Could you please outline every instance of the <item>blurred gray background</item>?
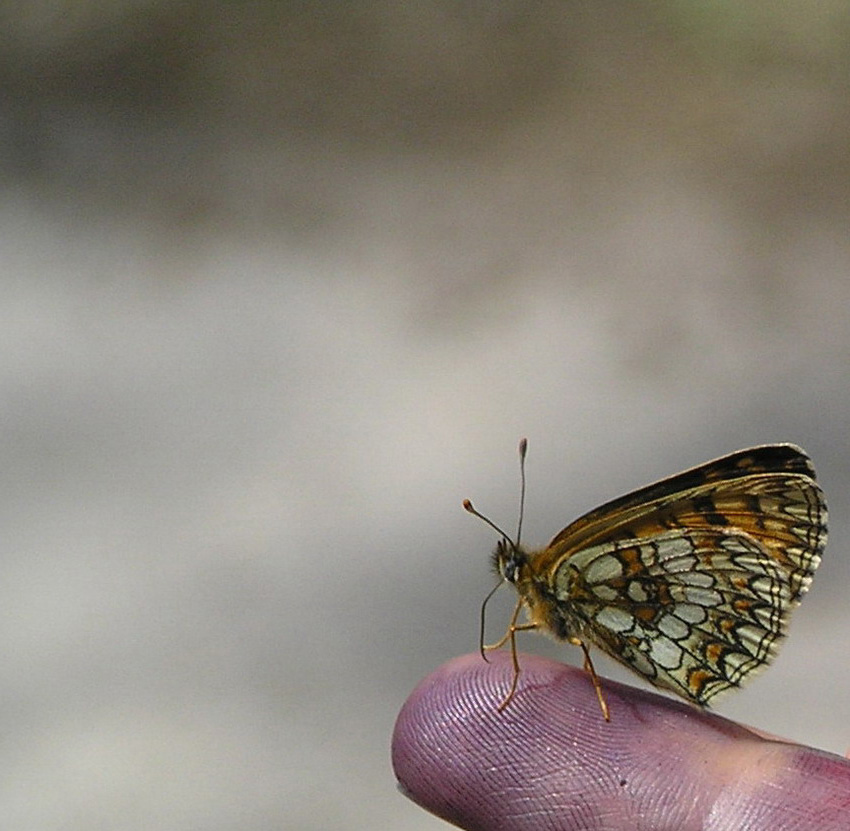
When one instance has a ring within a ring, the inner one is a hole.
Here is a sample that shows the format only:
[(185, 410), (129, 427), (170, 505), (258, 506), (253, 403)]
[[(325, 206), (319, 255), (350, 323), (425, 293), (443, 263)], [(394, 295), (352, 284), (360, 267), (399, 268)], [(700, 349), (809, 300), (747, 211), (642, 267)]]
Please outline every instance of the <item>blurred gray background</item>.
[[(846, 3), (366, 2), (358, 3), (6, 2), (0, 29), (0, 366), (2, 827), (7, 831), (444, 828), (396, 792), (388, 757), (396, 711), (420, 678), (451, 656), (476, 649), (478, 604), (492, 584), (487, 559), (495, 535), (460, 509), (463, 497), (511, 529), (517, 509), (516, 440), (530, 438), (526, 540), (541, 545), (576, 515), (631, 488), (749, 444), (789, 439), (813, 455), (831, 508), (831, 545), (776, 666), (717, 707), (723, 714), (840, 754), (850, 746), (848, 426), (850, 335), (850, 10)], [(578, 651), (529, 636), (522, 646), (578, 663)], [(507, 591), (491, 609), (491, 636), (501, 634), (512, 602)], [(630, 678), (599, 656), (600, 672)]]

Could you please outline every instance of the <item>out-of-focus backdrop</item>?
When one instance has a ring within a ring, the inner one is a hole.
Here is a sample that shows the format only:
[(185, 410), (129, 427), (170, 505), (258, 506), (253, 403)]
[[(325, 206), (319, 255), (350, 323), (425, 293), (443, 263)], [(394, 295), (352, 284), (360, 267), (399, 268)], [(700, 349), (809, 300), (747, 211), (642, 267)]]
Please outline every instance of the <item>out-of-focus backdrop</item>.
[[(775, 666), (717, 709), (763, 729), (842, 754), (849, 747), (850, 391), (850, 10), (846, 3), (517, 2), (209, 3), (168, 0), (5, 3), (0, 31), (0, 477), (0, 717), (3, 723), (1, 798), (4, 831), (389, 828), (416, 831), (446, 827), (396, 793), (387, 749), (395, 715), (417, 680), (445, 660), (476, 647), (478, 604), (492, 584), (487, 559), (495, 535), (460, 509), (462, 497), (512, 529), (517, 506), (516, 440), (529, 436), (527, 541), (542, 544), (576, 515), (629, 489), (749, 444), (789, 439), (812, 453), (831, 507), (831, 539), (824, 562)], [(529, 636), (522, 646), (577, 662), (577, 652)], [(492, 611), (493, 635), (501, 633), (511, 601), (507, 591)], [(600, 672), (630, 678), (599, 657)]]

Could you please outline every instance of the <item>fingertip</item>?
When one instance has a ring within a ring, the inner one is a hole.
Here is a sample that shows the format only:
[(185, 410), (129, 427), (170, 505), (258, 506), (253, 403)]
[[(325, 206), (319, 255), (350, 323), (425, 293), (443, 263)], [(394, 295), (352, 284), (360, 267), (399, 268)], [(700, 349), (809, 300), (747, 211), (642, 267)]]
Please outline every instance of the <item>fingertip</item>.
[(589, 817), (587, 803), (598, 807), (606, 801), (605, 790), (618, 794), (624, 773), (599, 771), (597, 761), (608, 758), (635, 718), (631, 705), (620, 701), (618, 685), (610, 686), (612, 722), (605, 722), (591, 680), (582, 670), (532, 656), (522, 655), (522, 673), (516, 695), (501, 713), (497, 710), (511, 684), (512, 667), (509, 655), (497, 652), (486, 665), (478, 655), (464, 655), (441, 666), (419, 684), (402, 708), (396, 723), (392, 745), (393, 766), (402, 791), (425, 809), (464, 828), (498, 826), (499, 818), (510, 814), (517, 829), (522, 828), (525, 816), (534, 828), (541, 815), (575, 815), (579, 828)]
[(432, 813), (465, 828), (465, 821), (481, 809), (475, 772), (479, 764), (476, 751), (477, 737), (488, 732), (487, 723), (495, 711), (495, 705), (488, 707), (488, 684), (480, 669), (492, 667), (492, 662), (485, 664), (479, 655), (466, 655), (454, 659), (441, 666), (420, 682), (406, 701), (396, 721), (392, 741), (392, 762), (399, 789), (403, 794)]

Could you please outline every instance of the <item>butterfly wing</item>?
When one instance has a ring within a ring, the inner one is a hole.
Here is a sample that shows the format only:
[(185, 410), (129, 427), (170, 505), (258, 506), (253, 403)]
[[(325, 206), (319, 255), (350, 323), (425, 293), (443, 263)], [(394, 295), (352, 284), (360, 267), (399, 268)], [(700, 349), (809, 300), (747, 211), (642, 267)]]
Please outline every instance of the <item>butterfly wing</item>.
[(644, 539), (670, 532), (715, 528), (749, 536), (786, 573), (793, 601), (798, 599), (808, 588), (825, 546), (827, 513), (822, 492), (816, 483), (814, 469), (807, 455), (799, 448), (790, 444), (775, 444), (743, 450), (684, 472), (616, 499), (579, 518), (561, 531), (539, 555), (535, 565), (540, 571), (552, 573), (564, 560), (589, 547), (621, 540)]
[(739, 685), (750, 674), (771, 661), (795, 600), (787, 574), (756, 538), (736, 530), (704, 528), (666, 531), (645, 539), (612, 541), (587, 548), (564, 560), (554, 573), (554, 589), (567, 628), (655, 684), (702, 705), (720, 692)]

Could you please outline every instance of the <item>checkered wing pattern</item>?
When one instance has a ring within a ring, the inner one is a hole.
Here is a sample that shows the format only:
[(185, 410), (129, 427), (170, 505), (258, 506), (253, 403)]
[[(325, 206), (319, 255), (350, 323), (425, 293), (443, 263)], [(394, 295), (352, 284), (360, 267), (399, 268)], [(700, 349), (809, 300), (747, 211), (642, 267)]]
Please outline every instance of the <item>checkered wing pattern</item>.
[(534, 572), (547, 575), (566, 629), (576, 633), (655, 684), (704, 706), (716, 694), (739, 685), (747, 676), (771, 661), (787, 624), (789, 614), (809, 586), (826, 542), (826, 508), (808, 456), (792, 445), (771, 445), (738, 452), (615, 500), (573, 522), (534, 558)]

